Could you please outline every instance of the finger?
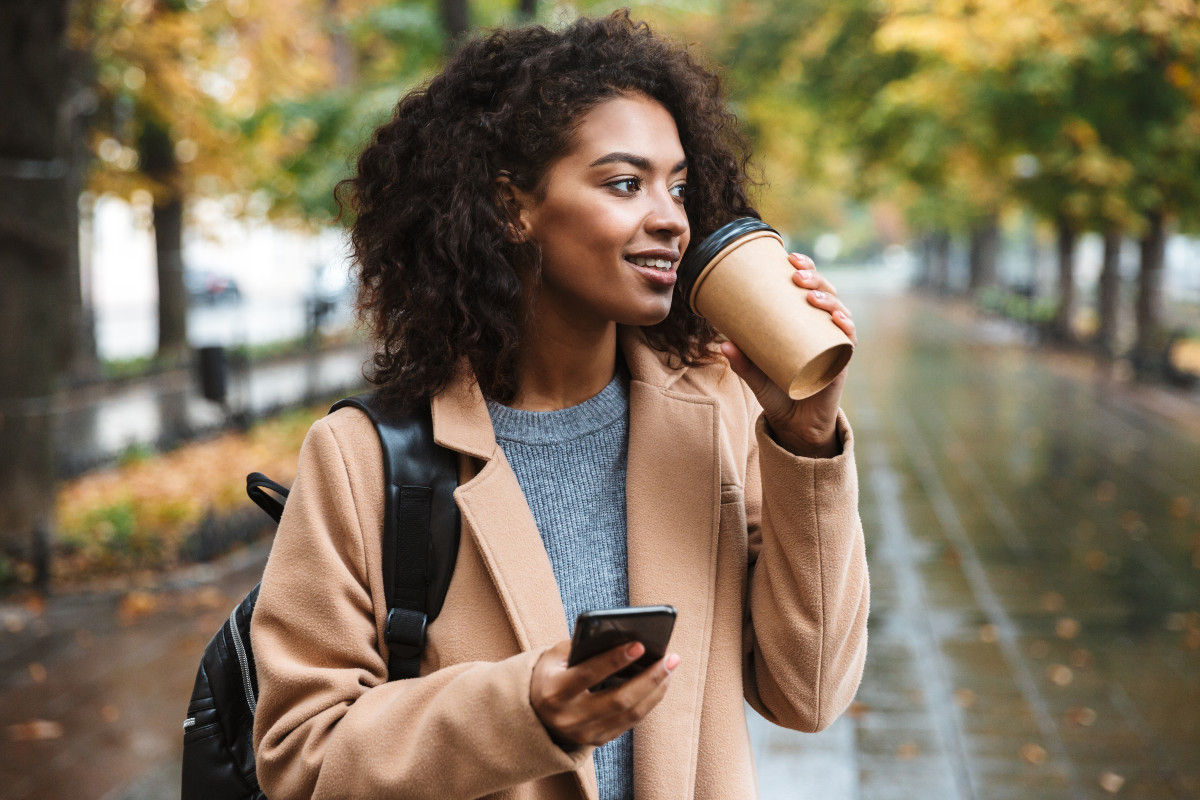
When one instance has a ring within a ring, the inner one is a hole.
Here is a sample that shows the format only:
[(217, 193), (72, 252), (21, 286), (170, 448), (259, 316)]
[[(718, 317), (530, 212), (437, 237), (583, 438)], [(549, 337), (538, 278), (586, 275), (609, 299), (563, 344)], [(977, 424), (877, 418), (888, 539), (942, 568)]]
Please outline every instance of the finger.
[(822, 291), (828, 294), (836, 296), (837, 291), (833, 284), (826, 278), (818, 272), (812, 269), (803, 268), (797, 270), (792, 276), (792, 280), (796, 285), (806, 289)]
[(850, 311), (836, 295), (822, 290), (815, 289), (808, 292), (807, 300), (812, 305), (826, 311), (831, 314), (837, 311), (842, 311), (847, 317), (851, 316)]
[(832, 314), (833, 320), (844, 332), (854, 345), (857, 345), (856, 327), (853, 321), (844, 310), (839, 309)]
[(591, 696), (585, 702), (594, 704), (599, 711), (591, 722), (581, 726), (581, 735), (598, 745), (615, 738), (638, 722), (655, 707), (665, 694), (671, 674), (680, 662), (680, 656), (672, 653), (656, 662), (641, 673), (620, 686)]
[(799, 253), (790, 253), (788, 257), (790, 261), (797, 270), (805, 270), (816, 271), (815, 262), (807, 255)]
[(621, 670), (642, 656), (646, 649), (639, 641), (620, 645), (580, 663), (565, 672), (566, 682), (564, 688), (568, 693), (581, 694), (611, 675)]

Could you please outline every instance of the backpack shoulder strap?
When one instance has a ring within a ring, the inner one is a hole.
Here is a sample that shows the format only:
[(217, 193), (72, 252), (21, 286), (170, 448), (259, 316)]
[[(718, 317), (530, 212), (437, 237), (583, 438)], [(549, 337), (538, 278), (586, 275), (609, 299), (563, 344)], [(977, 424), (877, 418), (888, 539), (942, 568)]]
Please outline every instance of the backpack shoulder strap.
[(389, 680), (417, 677), (427, 626), (440, 612), (457, 557), (460, 523), (459, 512), (452, 493), (457, 486), (457, 454), (434, 443), (430, 408), (426, 405), (406, 416), (387, 409), (374, 392), (340, 400), (331, 407), (330, 412), (346, 407), (358, 408), (369, 416), (381, 441), (385, 482), (383, 549), (384, 584), (389, 608), (385, 634), (389, 650)]

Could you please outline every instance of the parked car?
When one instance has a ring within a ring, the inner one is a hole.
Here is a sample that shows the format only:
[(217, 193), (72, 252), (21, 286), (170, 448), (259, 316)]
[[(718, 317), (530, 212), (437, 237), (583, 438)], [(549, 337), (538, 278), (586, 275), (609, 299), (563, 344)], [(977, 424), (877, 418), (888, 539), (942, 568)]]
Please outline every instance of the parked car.
[(194, 303), (213, 305), (224, 303), (237, 303), (240, 299), (240, 292), (237, 284), (232, 276), (213, 270), (193, 268), (187, 268), (184, 272), (184, 282), (190, 301)]

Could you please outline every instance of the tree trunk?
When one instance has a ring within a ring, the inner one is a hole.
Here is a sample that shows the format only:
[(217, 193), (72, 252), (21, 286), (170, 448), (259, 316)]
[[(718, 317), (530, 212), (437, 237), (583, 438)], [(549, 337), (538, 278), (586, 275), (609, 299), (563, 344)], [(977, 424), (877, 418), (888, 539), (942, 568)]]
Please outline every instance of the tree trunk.
[(969, 262), (969, 291), (974, 294), (983, 289), (990, 288), (996, 284), (999, 231), (998, 220), (994, 214), (989, 216), (971, 231)]
[(1057, 223), (1058, 234), (1057, 241), (1058, 275), (1058, 303), (1053, 325), (1053, 333), (1056, 339), (1062, 342), (1072, 342), (1074, 337), (1071, 323), (1075, 313), (1075, 290), (1074, 273), (1077, 232), (1073, 224), (1069, 220), (1060, 217)]
[(78, 211), (72, 191), (78, 184), (79, 163), (71, 158), (67, 129), (71, 121), (65, 100), (70, 63), (65, 37), (71, 0), (8, 0), (0, 5), (0, 75), (19, 77), (0, 81), (0, 208), (0, 408), (0, 546), (4, 553), (33, 562), (35, 578), (42, 582), (48, 577), (48, 557), (55, 483), (51, 407), (57, 379), (69, 359), (72, 340), (69, 317), (63, 313), (63, 298), (69, 296)]
[(351, 86), (357, 81), (358, 73), (358, 64), (354, 49), (345, 27), (337, 17), (337, 11), (339, 0), (326, 0), (326, 20), (329, 27), (334, 67), (334, 87), (341, 87)]
[(1109, 226), (1104, 233), (1104, 249), (1101, 274), (1099, 278), (1098, 315), (1099, 321), (1096, 344), (1102, 351), (1111, 356), (1116, 355), (1118, 324), (1120, 279), (1119, 274), (1119, 258), (1123, 238), (1121, 230), (1115, 226)]
[(159, 336), (156, 358), (177, 365), (188, 357), (187, 324), (188, 299), (183, 276), (182, 243), (183, 217), (183, 199), (176, 196), (155, 201), (153, 209), (158, 287), (158, 314)]
[(155, 233), (156, 267), (158, 282), (158, 344), (156, 359), (176, 364), (186, 358), (188, 352), (187, 331), (187, 295), (183, 277), (182, 246), (183, 214), (183, 198), (181, 190), (181, 178), (172, 140), (166, 125), (152, 118), (144, 117), (142, 130), (138, 142), (139, 158), (142, 172), (158, 184), (153, 207), (153, 221)]
[(520, 0), (519, 5), (519, 18), (524, 21), (531, 21), (536, 17), (537, 0)]
[(470, 27), (469, 20), (468, 0), (441, 0), (441, 13), (443, 25), (446, 36), (446, 53), (453, 53), (466, 37)]
[[(89, 195), (83, 202), (83, 166), (74, 172), (68, 192), (79, 204), (79, 225), (64, 234), (73, 241), (68, 243), (70, 270), (68, 305), (73, 339), (73, 353), (67, 373), (74, 379), (95, 379), (101, 374), (96, 339), (92, 276), (92, 257), (95, 198)], [(96, 93), (87, 85), (92, 73), (90, 53), (75, 52), (68, 101), (70, 108), (68, 116), (69, 150), (73, 162), (83, 165), (87, 159), (86, 138), (88, 126), (97, 106)]]
[(943, 293), (948, 290), (950, 250), (950, 235), (943, 231), (937, 231), (930, 236), (929, 247), (929, 288), (938, 293)]
[(1136, 310), (1136, 340), (1134, 356), (1135, 367), (1142, 376), (1152, 376), (1161, 371), (1165, 341), (1162, 325), (1162, 278), (1165, 250), (1164, 218), (1161, 210), (1148, 215), (1148, 228), (1140, 243), (1140, 261)]

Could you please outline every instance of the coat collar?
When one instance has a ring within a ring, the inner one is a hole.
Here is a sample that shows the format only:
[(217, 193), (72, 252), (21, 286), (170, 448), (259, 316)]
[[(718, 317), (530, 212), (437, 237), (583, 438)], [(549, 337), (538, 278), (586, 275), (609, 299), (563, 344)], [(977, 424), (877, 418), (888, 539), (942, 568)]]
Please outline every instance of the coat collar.
[[(713, 611), (720, 501), (718, 402), (709, 395), (674, 390), (682, 371), (669, 369), (664, 356), (650, 347), (639, 329), (622, 328), (618, 339), (631, 374), (629, 442), (626, 485), (629, 586), (631, 605), (671, 604), (679, 612), (670, 647), (682, 657), (669, 691), (657, 708), (639, 725), (635, 737), (636, 793), (639, 798), (689, 798), (695, 775), (701, 705)], [(567, 621), (546, 551), (514, 473), (496, 442), (486, 404), (469, 370), (463, 369), (448, 388), (432, 400), (435, 441), (483, 462), (478, 471), (470, 470), (456, 495), (470, 534), (483, 557), (523, 650), (548, 646), (567, 637)], [(584, 796), (595, 798), (595, 778), (590, 773), (579, 776)]]
[[(484, 398), (471, 370), (464, 361), (445, 390), (431, 399), (435, 441), (442, 446), (484, 461), (492, 459), (496, 448), (494, 433)], [(660, 389), (669, 389), (679, 377), (681, 371), (671, 369), (665, 361), (666, 356), (650, 347), (640, 327), (618, 326), (618, 342), (626, 361), (633, 382), (641, 382)]]

